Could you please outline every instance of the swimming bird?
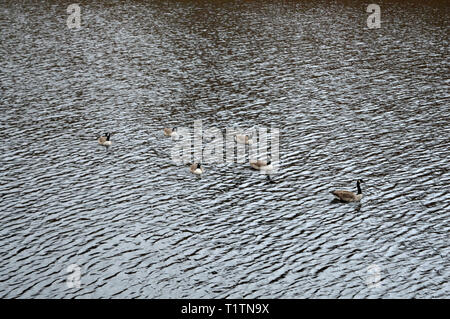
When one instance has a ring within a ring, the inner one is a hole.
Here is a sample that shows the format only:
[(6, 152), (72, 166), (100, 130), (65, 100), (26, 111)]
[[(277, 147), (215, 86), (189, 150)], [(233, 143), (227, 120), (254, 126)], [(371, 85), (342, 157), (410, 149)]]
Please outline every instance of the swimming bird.
[(254, 169), (262, 171), (269, 171), (273, 169), (270, 158), (268, 161), (264, 160), (250, 160), (250, 166)]
[(175, 126), (174, 128), (164, 128), (164, 134), (165, 136), (169, 136), (173, 138), (174, 139), (178, 138), (178, 133), (175, 131), (177, 130)]
[(236, 143), (243, 144), (251, 145), (253, 143), (252, 136), (249, 137), (248, 135), (240, 134), (236, 134), (234, 137)]
[(330, 193), (337, 197), (336, 198), (343, 202), (351, 202), (360, 201), (363, 195), (359, 184), (363, 182), (360, 178), (357, 181), (357, 193), (355, 194), (354, 192), (343, 190), (335, 190)]
[(193, 163), (190, 167), (191, 174), (192, 173), (197, 175), (201, 175), (203, 172), (203, 168), (202, 168), (200, 163)]
[(111, 134), (109, 133), (104, 133), (105, 135), (98, 138), (98, 143), (103, 146), (105, 146), (108, 151), (109, 146), (113, 145), (112, 144), (112, 141), (111, 143), (110, 138)]

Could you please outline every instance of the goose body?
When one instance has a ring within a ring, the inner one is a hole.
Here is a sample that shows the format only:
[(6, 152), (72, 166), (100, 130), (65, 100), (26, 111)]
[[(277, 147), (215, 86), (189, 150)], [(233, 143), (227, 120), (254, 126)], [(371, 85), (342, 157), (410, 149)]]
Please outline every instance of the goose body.
[(98, 138), (98, 143), (103, 146), (107, 147), (107, 148), (112, 145), (112, 142), (110, 140), (110, 135), (112, 134), (108, 133), (105, 133), (105, 136), (100, 136), (102, 137)]
[(360, 201), (363, 196), (360, 186), (360, 183), (363, 181), (358, 179), (357, 184), (357, 193), (345, 190), (336, 190), (331, 192), (336, 198), (343, 202), (353, 202)]
[(271, 161), (261, 160), (250, 160), (250, 166), (254, 169), (258, 170), (269, 171), (273, 169), (273, 166), (271, 165)]
[(175, 139), (179, 136), (178, 135), (176, 131), (176, 128), (164, 128), (164, 134), (165, 136), (169, 136), (173, 138), (174, 139)]
[(191, 174), (192, 173), (197, 175), (201, 175), (203, 172), (203, 168), (202, 168), (200, 163), (193, 163), (190, 167)]
[(251, 145), (253, 143), (252, 138), (247, 135), (239, 134), (238, 134), (234, 136), (235, 142), (240, 144), (244, 144)]

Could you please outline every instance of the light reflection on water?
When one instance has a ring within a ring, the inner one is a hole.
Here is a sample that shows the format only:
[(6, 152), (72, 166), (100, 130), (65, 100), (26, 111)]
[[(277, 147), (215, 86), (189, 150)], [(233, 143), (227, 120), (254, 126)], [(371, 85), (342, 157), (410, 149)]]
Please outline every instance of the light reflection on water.
[[(104, 1), (93, 4), (82, 4), (82, 27), (78, 32), (66, 29), (66, 7), (59, 3), (31, 4), (6, 3), (0, 10), (1, 35), (0, 212), (2, 218), (0, 284), (2, 297), (40, 297), (211, 298), (432, 297), (448, 297), (449, 169), (449, 121), (447, 11), (438, 5), (381, 4), (383, 25), (378, 30), (367, 30), (365, 6), (358, 2), (342, 5), (320, 2), (264, 3), (175, 1), (150, 3)], [(280, 169), (273, 184), (244, 164), (206, 165), (203, 178), (194, 178), (185, 166), (175, 166), (170, 158), (173, 141), (163, 137), (162, 127), (191, 126), (198, 119), (207, 127), (260, 126), (280, 128)], [(329, 190), (340, 188), (353, 190), (357, 178), (364, 179), (362, 203), (347, 204), (333, 202)], [(81, 266), (81, 289), (66, 288), (67, 267), (72, 264)], [(96, 144), (97, 135), (110, 130), (114, 144), (109, 153)], [(368, 284), (373, 277), (380, 280), (376, 287)]]

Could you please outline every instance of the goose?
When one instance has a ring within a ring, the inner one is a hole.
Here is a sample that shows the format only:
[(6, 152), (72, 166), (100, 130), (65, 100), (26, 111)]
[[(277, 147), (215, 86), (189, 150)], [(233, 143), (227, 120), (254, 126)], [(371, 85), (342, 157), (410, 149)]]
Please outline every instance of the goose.
[(262, 171), (269, 171), (273, 169), (270, 158), (268, 161), (264, 160), (250, 160), (250, 166), (254, 169)]
[(336, 190), (331, 192), (335, 197), (341, 201), (346, 202), (351, 202), (360, 201), (363, 195), (359, 184), (363, 182), (360, 178), (357, 181), (357, 193), (355, 194), (354, 192), (343, 190)]
[(251, 145), (253, 142), (252, 137), (247, 136), (249, 135), (240, 134), (236, 134), (234, 137), (235, 142), (240, 144), (244, 144)]
[(110, 133), (105, 133), (104, 132), (105, 136), (100, 136), (102, 137), (98, 138), (98, 143), (101, 145), (106, 147), (107, 150), (112, 143), (110, 140)]
[(165, 136), (169, 136), (173, 138), (174, 139), (176, 139), (178, 137), (178, 133), (175, 131), (177, 130), (175, 126), (174, 128), (164, 128), (164, 134)]
[(191, 174), (192, 173), (197, 175), (201, 175), (203, 172), (203, 168), (202, 168), (200, 163), (193, 163), (190, 167)]

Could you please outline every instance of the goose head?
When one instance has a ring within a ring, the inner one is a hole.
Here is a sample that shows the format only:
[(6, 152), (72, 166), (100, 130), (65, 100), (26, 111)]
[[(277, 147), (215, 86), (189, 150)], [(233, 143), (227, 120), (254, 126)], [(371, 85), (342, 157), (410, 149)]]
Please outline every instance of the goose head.
[(357, 187), (358, 193), (356, 194), (362, 194), (362, 193), (361, 189), (360, 184), (364, 182), (362, 179), (358, 179), (357, 182)]

